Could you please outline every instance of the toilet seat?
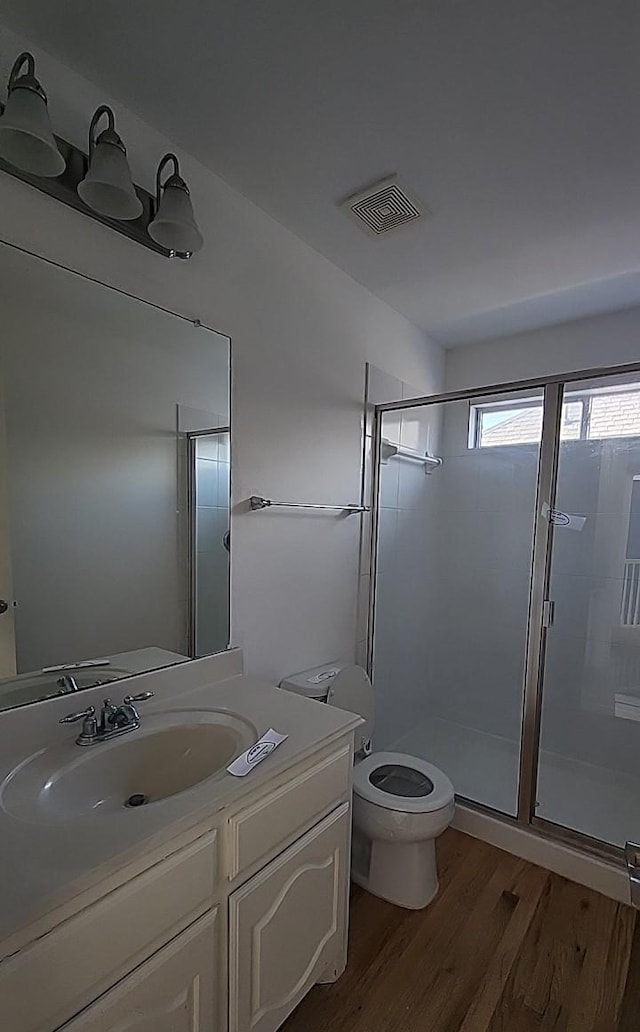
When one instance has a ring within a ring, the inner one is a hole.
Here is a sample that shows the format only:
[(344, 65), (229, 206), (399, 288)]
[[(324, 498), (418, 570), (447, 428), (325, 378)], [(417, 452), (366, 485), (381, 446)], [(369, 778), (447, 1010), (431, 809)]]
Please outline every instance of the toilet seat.
[(356, 730), (355, 737), (355, 752), (368, 754), (371, 747), (370, 743), (373, 731), (375, 713), (374, 692), (368, 676), (362, 668), (353, 664), (343, 665), (331, 680), (326, 697), (327, 704), (362, 716), (363, 722)]
[(448, 777), (435, 766), (417, 757), (395, 752), (376, 752), (355, 765), (354, 769), (353, 786), (355, 794), (361, 798), (386, 809), (407, 813), (427, 813), (446, 808), (454, 801), (454, 789)]

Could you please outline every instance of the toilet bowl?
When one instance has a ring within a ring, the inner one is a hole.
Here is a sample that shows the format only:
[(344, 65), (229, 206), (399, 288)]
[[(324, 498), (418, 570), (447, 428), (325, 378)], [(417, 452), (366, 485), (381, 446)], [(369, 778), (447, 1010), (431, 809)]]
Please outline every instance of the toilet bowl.
[(374, 699), (373, 688), (364, 670), (358, 666), (336, 663), (306, 671), (283, 680), (280, 687), (361, 715), (365, 721), (356, 731), (356, 751), (353, 781), (353, 816), (352, 879), (369, 891), (395, 904), (412, 909), (422, 909), (436, 896), (438, 888), (435, 840), (450, 824), (454, 814), (454, 789), (448, 777), (435, 766), (420, 758), (397, 752), (370, 752), (374, 717)]
[(438, 885), (435, 840), (452, 822), (455, 807), (453, 787), (448, 777), (436, 767), (416, 757), (394, 752), (378, 752), (355, 764), (353, 789), (354, 861), (352, 869), (352, 879), (377, 895), (401, 906), (417, 910), (425, 906), (437, 895)]

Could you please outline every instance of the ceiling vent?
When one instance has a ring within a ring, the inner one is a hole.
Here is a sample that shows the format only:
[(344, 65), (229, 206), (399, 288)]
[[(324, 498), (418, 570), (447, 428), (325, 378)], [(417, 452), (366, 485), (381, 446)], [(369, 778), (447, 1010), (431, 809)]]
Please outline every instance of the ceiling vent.
[(371, 236), (377, 237), (423, 218), (428, 214), (426, 208), (398, 182), (397, 177), (393, 176), (377, 182), (366, 189), (347, 198), (340, 206), (349, 216), (356, 220), (360, 227)]

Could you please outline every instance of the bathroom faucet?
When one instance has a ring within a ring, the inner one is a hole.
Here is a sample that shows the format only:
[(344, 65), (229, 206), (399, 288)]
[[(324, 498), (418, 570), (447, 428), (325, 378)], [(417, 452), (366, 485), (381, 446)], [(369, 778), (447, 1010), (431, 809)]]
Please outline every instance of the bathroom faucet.
[(98, 732), (103, 735), (112, 729), (115, 715), (119, 709), (109, 698), (105, 698), (102, 703), (98, 725)]
[(80, 689), (75, 678), (70, 675), (63, 675), (57, 679), (57, 685), (60, 690), (58, 694), (65, 694), (79, 691)]
[[(61, 676), (57, 679), (58, 693), (56, 694), (62, 695), (80, 691), (81, 687), (74, 676), (67, 674)], [(83, 686), (85, 688), (98, 686), (107, 683), (113, 679), (102, 679)]]
[(148, 691), (133, 696), (129, 695), (125, 696), (121, 705), (117, 706), (108, 698), (103, 699), (99, 719), (95, 715), (96, 711), (93, 705), (89, 706), (84, 710), (69, 714), (59, 720), (61, 724), (77, 722), (82, 719), (82, 729), (75, 742), (81, 746), (91, 745), (106, 741), (139, 728), (140, 724), (140, 716), (134, 703), (146, 700), (154, 696), (154, 692)]

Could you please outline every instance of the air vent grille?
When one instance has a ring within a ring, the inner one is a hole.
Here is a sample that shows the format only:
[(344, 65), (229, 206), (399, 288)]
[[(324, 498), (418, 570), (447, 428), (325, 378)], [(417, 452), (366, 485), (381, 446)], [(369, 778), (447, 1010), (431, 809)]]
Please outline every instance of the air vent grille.
[(393, 178), (383, 180), (368, 189), (350, 197), (342, 204), (343, 209), (355, 219), (367, 233), (376, 237), (424, 217), (425, 212), (400, 184)]

